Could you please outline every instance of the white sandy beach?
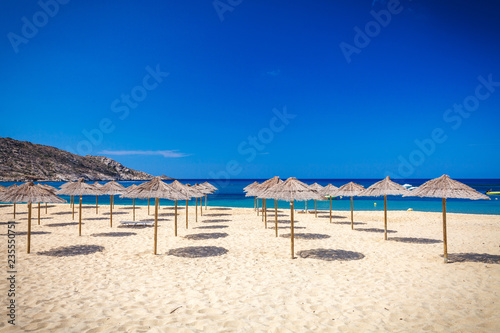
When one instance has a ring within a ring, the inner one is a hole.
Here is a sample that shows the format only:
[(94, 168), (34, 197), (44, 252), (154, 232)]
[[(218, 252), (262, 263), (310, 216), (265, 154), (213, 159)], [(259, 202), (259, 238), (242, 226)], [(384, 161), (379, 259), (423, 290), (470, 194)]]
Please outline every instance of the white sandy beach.
[[(17, 255), (16, 297), (16, 327), (6, 323), (7, 285), (3, 283), (0, 292), (4, 301), (0, 331), (55, 332), (405, 332), (500, 332), (500, 216), (488, 215), (448, 214), (448, 250), (451, 263), (443, 264), (442, 213), (389, 211), (389, 241), (383, 241), (383, 212), (354, 212), (356, 231), (350, 228), (350, 212), (334, 212), (334, 223), (329, 224), (328, 213), (320, 213), (318, 219), (312, 214), (296, 214), (296, 260), (290, 259), (290, 238), (274, 237), (274, 214), (270, 208), (268, 230), (252, 208), (210, 208), (195, 222), (194, 207), (190, 207), (189, 230), (185, 226), (185, 209), (179, 209), (179, 237), (174, 236), (173, 207), (161, 207), (158, 234), (158, 255), (153, 255), (153, 227), (120, 227), (118, 221), (132, 219), (131, 207), (115, 206), (113, 229), (109, 225), (109, 206), (101, 206), (97, 216), (93, 206), (83, 208), (82, 237), (78, 236), (78, 215), (72, 220), (69, 204), (49, 205), (48, 215), (42, 208), (41, 225), (37, 225), (37, 209), (33, 209), (31, 253), (26, 255), (27, 205), (17, 205), (16, 243)], [(12, 221), (12, 205), (0, 205), (0, 225), (3, 279), (7, 277), (7, 221)], [(289, 233), (289, 210), (279, 210), (279, 234)], [(147, 215), (147, 207), (141, 206), (137, 212), (137, 220), (154, 219)]]

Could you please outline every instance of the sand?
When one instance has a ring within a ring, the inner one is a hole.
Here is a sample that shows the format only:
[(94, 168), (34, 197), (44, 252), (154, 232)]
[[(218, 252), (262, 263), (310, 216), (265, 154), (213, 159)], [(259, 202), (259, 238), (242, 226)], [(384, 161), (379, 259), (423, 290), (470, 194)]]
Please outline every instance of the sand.
[[(118, 220), (132, 220), (131, 207), (115, 206), (114, 227), (109, 227), (109, 206), (102, 206), (97, 216), (93, 206), (83, 208), (84, 224), (79, 238), (77, 218), (73, 221), (68, 204), (50, 205), (48, 215), (42, 208), (41, 225), (37, 225), (36, 210), (33, 218), (31, 254), (26, 254), (27, 205), (17, 205), (16, 327), (6, 323), (7, 285), (2, 283), (0, 290), (3, 302), (0, 331), (57, 332), (404, 332), (500, 332), (500, 216), (486, 215), (448, 214), (448, 249), (451, 263), (443, 264), (442, 213), (389, 211), (389, 240), (383, 241), (383, 211), (355, 212), (355, 230), (350, 230), (350, 212), (334, 212), (334, 223), (329, 223), (328, 214), (296, 214), (295, 260), (290, 259), (290, 237), (275, 237), (273, 212), (269, 213), (268, 230), (253, 209), (210, 207), (195, 223), (194, 208), (190, 206), (189, 229), (185, 227), (185, 209), (179, 209), (178, 237), (174, 236), (173, 207), (161, 207), (158, 240), (158, 255), (153, 255), (153, 227), (120, 227)], [(7, 221), (12, 220), (12, 205), (0, 205), (2, 268), (7, 266)], [(290, 234), (289, 210), (279, 210), (279, 234)], [(137, 220), (152, 220), (143, 205), (137, 212)]]

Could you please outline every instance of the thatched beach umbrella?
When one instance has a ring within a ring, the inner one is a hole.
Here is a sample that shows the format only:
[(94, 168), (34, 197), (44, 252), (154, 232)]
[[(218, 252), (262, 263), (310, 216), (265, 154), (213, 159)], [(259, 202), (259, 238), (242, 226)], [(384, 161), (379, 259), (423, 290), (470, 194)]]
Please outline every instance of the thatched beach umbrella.
[[(4, 193), (8, 191), (8, 190), (12, 190), (18, 187), (18, 185), (16, 184), (14, 184), (9, 186), (5, 189), (6, 190), (1, 193)], [(13, 206), (13, 217), (15, 220), (16, 216), (16, 204), (14, 201)], [(0, 201), (4, 201), (2, 200), (0, 199)]]
[[(190, 187), (176, 180), (169, 184), (172, 188), (173, 188), (185, 195), (186, 205), (186, 229), (188, 229), (188, 202), (191, 198), (195, 196), (198, 197), (203, 197), (204, 193), (200, 192), (200, 191), (193, 187)], [(175, 200), (175, 236), (177, 236), (177, 200)]]
[[(280, 179), (278, 179), (278, 180), (275, 184), (270, 187), (268, 187), (265, 191), (261, 191), (258, 196), (265, 200), (268, 199), (274, 199), (275, 205), (275, 210), (274, 208), (275, 214), (275, 234), (277, 238), (278, 236), (278, 217), (277, 204), (277, 200), (275, 195), (273, 191), (267, 191), (270, 189), (275, 186), (282, 184), (284, 182)], [(266, 229), (267, 227), (267, 214), (266, 216)]]
[[(211, 190), (211, 194), (219, 189), (208, 182), (203, 182), (205, 183), (200, 184)], [(205, 210), (207, 210), (207, 198), (208, 200), (207, 194), (209, 193), (205, 193)]]
[[(72, 207), (72, 219), (74, 219), (74, 196), (70, 196), (70, 201), (69, 199), (70, 207)], [(74, 183), (76, 183), (73, 181), (69, 181), (59, 186), (60, 189), (62, 190)]]
[[(251, 190), (256, 186), (260, 184), (256, 181), (253, 182), (253, 183), (243, 188), (243, 190), (245, 193)], [(256, 200), (257, 200), (257, 196), (255, 196), (254, 199), (254, 209), (257, 209)]]
[(81, 236), (82, 209), (82, 195), (95, 195), (98, 191), (93, 185), (85, 183), (82, 178), (77, 181), (56, 192), (56, 194), (60, 195), (64, 195), (79, 196), (79, 236)]
[(403, 195), (409, 192), (406, 188), (399, 184), (392, 181), (388, 175), (386, 178), (372, 185), (357, 195), (360, 196), (371, 196), (373, 197), (384, 196), (384, 239), (387, 240), (387, 195)]
[[(262, 198), (262, 208), (263, 210), (262, 215), (262, 219), (264, 222), (266, 230), (267, 228), (267, 197), (261, 196), (263, 193), (275, 185), (279, 184), (283, 182), (284, 181), (280, 180), (278, 176), (274, 176), (274, 177), (265, 181), (257, 186), (255, 186), (252, 192), (256, 194), (258, 198)], [(275, 200), (275, 211), (277, 211), (277, 200)]]
[(340, 187), (335, 193), (336, 196), (350, 196), (351, 198), (351, 229), (353, 229), (353, 196), (357, 196), (360, 193), (365, 189), (362, 185), (357, 184), (353, 182), (350, 182)]
[(6, 189), (7, 188), (1, 185), (0, 186), (0, 192), (4, 192)]
[[(325, 188), (317, 183), (313, 183), (315, 184), (310, 185), (310, 189), (311, 188), (317, 192), (321, 194), (324, 189)], [(315, 216), (317, 219), (317, 200), (313, 200), (315, 201)]]
[(28, 212), (27, 253), (30, 253), (31, 235), (31, 219), (32, 203), (48, 202), (55, 203), (63, 203), (67, 201), (59, 197), (50, 191), (46, 190), (39, 186), (36, 186), (33, 182), (29, 182), (18, 186), (14, 187), (9, 190), (2, 192), (1, 200), (7, 202), (17, 203), (22, 202), (26, 202), (28, 205)]
[[(54, 193), (57, 191), (58, 191), (58, 189), (54, 187), (47, 184), (36, 184), (39, 186)], [(48, 207), (46, 202), (45, 204), (45, 214), (49, 213), (48, 212)]]
[(404, 197), (413, 196), (442, 198), (443, 214), (443, 232), (444, 254), (444, 263), (448, 262), (447, 243), (446, 214), (446, 198), (452, 198), (478, 200), (482, 199), (486, 200), (490, 200), (489, 197), (462, 183), (452, 179), (447, 175), (442, 176), (428, 181), (416, 189), (404, 195)]
[(112, 216), (114, 201), (114, 196), (122, 194), (126, 192), (126, 190), (124, 186), (120, 184), (113, 180), (107, 183), (97, 190), (99, 194), (104, 195), (110, 195), (110, 225), (112, 228)]
[(256, 208), (257, 216), (259, 216), (259, 200), (258, 193), (262, 192), (261, 191), (259, 188), (260, 184), (256, 182), (253, 184), (257, 183), (257, 184), (251, 187), (247, 187), (245, 197), (255, 197), (254, 201), (254, 205)]
[[(195, 198), (195, 219), (196, 223), (198, 220), (197, 216), (198, 210), (198, 198), (202, 198), (205, 194), (205, 193), (201, 191), (195, 186), (191, 186), (190, 184), (186, 184), (186, 185), (190, 190), (190, 192), (191, 196)], [(202, 212), (202, 207), (200, 207), (200, 211)]]
[(328, 184), (328, 185), (324, 187), (322, 191), (320, 193), (326, 197), (330, 198), (329, 199), (330, 205), (329, 204), (330, 216), (330, 224), (332, 221), (332, 197), (336, 196), (336, 192), (338, 191), (338, 187), (335, 186), (331, 184)]
[(308, 185), (298, 180), (294, 177), (290, 177), (285, 181), (274, 186), (270, 188), (261, 195), (279, 200), (287, 201), (291, 203), (291, 254), (293, 260), (294, 258), (294, 202), (314, 199), (321, 200), (322, 196), (315, 191), (311, 189)]
[[(92, 186), (93, 186), (98, 190), (104, 186), (97, 181), (92, 184)], [(100, 194), (96, 194), (96, 214), (98, 214), (98, 195)]]
[(132, 192), (136, 187), (137, 189), (137, 185), (133, 184), (131, 185), (125, 189), (125, 191), (120, 197), (132, 198), (133, 200), (133, 221), (135, 221), (135, 196), (129, 194), (134, 192)]
[(142, 184), (138, 186), (128, 194), (136, 197), (145, 199), (148, 198), (155, 198), (155, 213), (154, 236), (154, 254), (157, 255), (157, 238), (158, 216), (158, 198), (164, 198), (170, 200), (184, 200), (186, 196), (169, 185), (162, 181), (160, 177), (155, 177), (150, 181)]
[[(195, 189), (204, 194), (205, 198), (209, 194), (213, 193), (213, 190), (207, 187), (206, 185), (202, 184), (196, 184), (194, 187)], [(202, 204), (203, 195), (200, 199), (200, 211), (202, 217), (203, 215), (203, 202)], [(205, 205), (206, 203), (206, 199), (205, 200)]]

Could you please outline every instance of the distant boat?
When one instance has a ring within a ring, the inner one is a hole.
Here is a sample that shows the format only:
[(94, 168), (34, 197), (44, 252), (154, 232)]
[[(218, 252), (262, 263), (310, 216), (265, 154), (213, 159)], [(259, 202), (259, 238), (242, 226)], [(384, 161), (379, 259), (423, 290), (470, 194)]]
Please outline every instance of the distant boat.
[(411, 186), (413, 187), (408, 188), (408, 190), (412, 191), (413, 190), (417, 188), (418, 187)]
[(403, 187), (412, 187), (412, 185), (410, 184), (404, 184)]
[(489, 195), (500, 195), (500, 191), (487, 191), (486, 194)]

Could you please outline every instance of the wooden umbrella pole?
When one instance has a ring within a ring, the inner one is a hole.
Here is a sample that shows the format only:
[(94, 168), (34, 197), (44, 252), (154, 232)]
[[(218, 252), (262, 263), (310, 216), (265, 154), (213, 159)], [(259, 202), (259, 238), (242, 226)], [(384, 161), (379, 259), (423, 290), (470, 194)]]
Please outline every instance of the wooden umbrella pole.
[(197, 222), (197, 209), (198, 205), (197, 203), (197, 199), (195, 196), (195, 222)]
[(82, 197), (80, 194), (79, 199), (79, 236), (81, 236), (81, 230), (82, 214)]
[(14, 203), (13, 206), (13, 216), (15, 220), (16, 217), (16, 203)]
[(175, 200), (175, 210), (174, 214), (175, 218), (174, 219), (175, 223), (174, 221), (175, 229), (175, 236), (177, 236), (177, 200)]
[(206, 194), (205, 196), (205, 210), (207, 210), (207, 198), (208, 198)]
[(186, 200), (186, 229), (188, 229), (188, 200)]
[(45, 214), (47, 214), (48, 210), (48, 205), (46, 201), (45, 206)]
[(315, 200), (315, 218), (317, 218), (317, 200)]
[(261, 199), (262, 201), (262, 205), (261, 203), (262, 208), (262, 212), (261, 217), (263, 222), (264, 220), (264, 211), (265, 199)]
[(110, 197), (110, 227), (112, 227), (112, 194)]
[(447, 243), (447, 239), (446, 220), (446, 198), (442, 198), (443, 210), (443, 235), (444, 253), (444, 262), (446, 263), (448, 262)]
[(256, 201), (257, 197), (254, 197), (254, 211), (256, 208)]
[(200, 197), (200, 216), (203, 216), (203, 197), (204, 196)]
[(387, 197), (388, 196), (384, 195), (384, 235), (386, 241), (387, 239)]
[(133, 198), (133, 221), (135, 221), (135, 198)]
[(72, 205), (72, 220), (74, 220), (74, 215), (75, 211), (74, 206), (74, 196), (72, 196), (70, 200), (73, 202)]
[(294, 254), (294, 202), (292, 199), (291, 204), (291, 258), (294, 259), (295, 259)]
[(329, 199), (330, 203), (330, 223), (332, 223), (332, 199), (331, 195)]
[(278, 222), (277, 205), (277, 201), (275, 198), (275, 234), (277, 238), (278, 236)]
[(40, 202), (38, 202), (38, 225), (40, 225)]
[(259, 216), (259, 200), (261, 199), (257, 198), (257, 216)]
[(353, 198), (351, 195), (351, 229), (353, 229)]
[(305, 212), (306, 214), (308, 210), (307, 209), (307, 200), (305, 200)]
[(148, 215), (150, 215), (150, 198), (148, 198)]
[(158, 254), (157, 253), (157, 238), (158, 220), (158, 198), (155, 198), (155, 216), (154, 233), (154, 255)]
[(265, 210), (264, 214), (265, 226), (267, 230), (267, 199), (264, 199), (264, 202)]
[(98, 214), (98, 195), (96, 195), (96, 214)]
[(31, 206), (32, 206), (31, 202), (29, 203), (28, 204), (28, 223), (27, 240), (27, 251), (28, 255), (30, 253), (31, 235)]

